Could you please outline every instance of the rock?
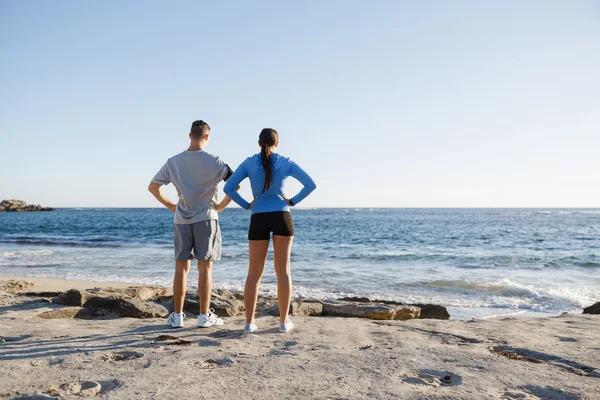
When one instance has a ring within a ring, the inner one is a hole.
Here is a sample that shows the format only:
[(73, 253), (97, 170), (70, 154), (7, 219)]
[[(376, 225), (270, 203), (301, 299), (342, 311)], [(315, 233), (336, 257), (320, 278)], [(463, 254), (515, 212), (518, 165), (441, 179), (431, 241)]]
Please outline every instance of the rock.
[(10, 280), (6, 281), (0, 281), (0, 289), (9, 292), (14, 293), (21, 292), (30, 288), (34, 286), (33, 283), (21, 280)]
[(15, 212), (32, 211), (51, 211), (55, 209), (47, 207), (42, 207), (39, 205), (27, 205), (25, 201), (21, 200), (3, 200), (0, 204), (1, 211)]
[(384, 300), (371, 300), (365, 297), (345, 297), (338, 300), (341, 301), (345, 301), (365, 303), (380, 303), (394, 305), (410, 305), (415, 306), (421, 308), (420, 319), (438, 319), (447, 320), (450, 318), (450, 314), (444, 306), (432, 304), (407, 304), (394, 301)]
[(131, 286), (126, 288), (111, 288), (109, 287), (101, 289), (91, 289), (87, 292), (96, 293), (104, 296), (109, 295), (135, 299), (143, 301), (154, 300), (167, 294), (167, 288), (158, 286)]
[(96, 295), (84, 290), (75, 289), (71, 289), (62, 293), (52, 300), (53, 304), (58, 304), (66, 306), (71, 306), (82, 307), (90, 297)]
[(167, 316), (168, 312), (166, 308), (158, 304), (151, 302), (146, 302), (134, 299), (129, 299), (112, 296), (107, 297), (91, 297), (85, 302), (84, 307), (90, 310), (93, 317), (111, 316), (115, 316), (135, 318), (161, 318)]
[[(352, 302), (370, 303), (372, 302), (369, 298), (363, 297), (342, 297), (344, 298), (340, 298), (339, 301)], [(381, 302), (383, 303), (385, 301), (380, 301), (376, 300), (373, 302)]]
[(588, 307), (584, 308), (583, 313), (584, 314), (600, 314), (600, 302), (598, 302)]
[(446, 307), (440, 305), (428, 304), (413, 304), (421, 309), (420, 314), (420, 319), (437, 319), (446, 320), (450, 319), (450, 315), (446, 308)]
[(89, 299), (98, 297), (105, 298), (110, 297), (128, 299), (133, 299), (143, 301), (159, 298), (167, 293), (167, 289), (163, 287), (147, 286), (133, 286), (126, 288), (107, 288), (101, 289), (97, 288), (85, 290), (71, 289), (58, 295), (53, 301), (53, 303), (68, 306), (75, 306), (82, 307)]
[[(214, 309), (216, 314), (220, 317), (227, 317), (240, 316), (244, 314), (244, 304), (230, 291), (222, 289), (217, 290), (213, 290), (211, 294), (211, 301), (210, 308)], [(188, 293), (184, 301), (184, 312), (197, 315), (199, 312), (199, 304), (198, 295), (195, 293)], [(174, 310), (174, 305), (172, 296), (162, 296), (157, 299), (158, 303), (163, 306), (171, 312)]]
[(414, 306), (398, 305), (391, 305), (379, 303), (356, 303), (333, 301), (328, 302), (323, 302), (323, 310), (322, 315), (327, 316), (352, 317), (365, 318), (380, 320), (402, 320), (419, 318), (420, 314), (420, 309)]
[(243, 315), (245, 310), (244, 304), (230, 291), (222, 289), (218, 289), (220, 290), (213, 291), (211, 297), (211, 303), (210, 307), (214, 309), (216, 314), (220, 317), (231, 317)]
[(1, 206), (0, 207), (0, 212), (4, 212), (6, 210), (5, 207)]
[[(323, 311), (323, 304), (319, 302), (292, 302), (290, 305), (289, 315), (294, 316), (302, 317), (313, 316), (320, 316)], [(279, 311), (279, 307), (276, 303), (268, 310), (265, 312), (269, 315), (276, 316), (280, 315)]]

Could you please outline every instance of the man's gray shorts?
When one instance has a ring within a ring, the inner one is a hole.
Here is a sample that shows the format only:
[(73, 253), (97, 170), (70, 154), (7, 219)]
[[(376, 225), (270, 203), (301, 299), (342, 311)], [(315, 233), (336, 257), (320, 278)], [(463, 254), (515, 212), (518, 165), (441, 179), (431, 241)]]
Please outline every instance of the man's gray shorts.
[(218, 220), (208, 220), (190, 224), (174, 224), (174, 238), (175, 258), (178, 260), (188, 260), (194, 258), (198, 260), (220, 260), (221, 256), (221, 233)]

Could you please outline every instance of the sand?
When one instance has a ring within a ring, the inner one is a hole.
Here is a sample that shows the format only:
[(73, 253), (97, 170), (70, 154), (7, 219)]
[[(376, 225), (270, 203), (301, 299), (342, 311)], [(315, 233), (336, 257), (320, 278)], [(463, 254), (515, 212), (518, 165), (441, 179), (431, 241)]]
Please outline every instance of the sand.
[[(252, 335), (243, 335), (243, 318), (226, 318), (224, 327), (201, 329), (195, 327), (195, 320), (188, 319), (184, 329), (167, 329), (164, 319), (115, 319), (109, 320), (39, 319), (36, 314), (61, 307), (41, 300), (0, 292), (0, 351), (0, 399), (39, 398), (81, 398), (81, 394), (110, 399), (394, 399), (600, 399), (600, 315), (566, 315), (548, 318), (502, 318), (470, 321), (436, 320), (376, 321), (363, 319), (319, 317), (294, 318), (296, 329), (287, 334), (277, 333), (278, 319), (271, 317), (258, 318), (259, 331)], [(58, 290), (119, 285), (99, 283), (20, 278), (37, 284), (32, 290)], [(79, 395), (71, 394), (80, 390), (79, 383), (88, 381)]]

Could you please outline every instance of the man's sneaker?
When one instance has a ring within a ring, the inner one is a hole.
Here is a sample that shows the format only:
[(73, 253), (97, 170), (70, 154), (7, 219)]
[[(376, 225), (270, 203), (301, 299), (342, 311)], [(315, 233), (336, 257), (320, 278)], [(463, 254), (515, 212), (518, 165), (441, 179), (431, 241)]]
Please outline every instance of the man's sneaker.
[(168, 320), (168, 325), (172, 328), (180, 328), (184, 327), (184, 325), (183, 321), (186, 317), (184, 313), (178, 314), (174, 312), (173, 312), (169, 315)]
[(244, 332), (245, 334), (249, 334), (257, 330), (257, 326), (256, 323), (253, 322), (249, 324), (247, 322), (244, 327)]
[(279, 333), (286, 333), (290, 331), (294, 328), (294, 325), (292, 321), (288, 318), (285, 323), (280, 323)]
[(224, 324), (223, 320), (217, 316), (214, 312), (214, 309), (210, 309), (208, 313), (206, 314), (200, 314), (198, 318), (198, 327), (204, 328), (214, 326), (219, 326)]

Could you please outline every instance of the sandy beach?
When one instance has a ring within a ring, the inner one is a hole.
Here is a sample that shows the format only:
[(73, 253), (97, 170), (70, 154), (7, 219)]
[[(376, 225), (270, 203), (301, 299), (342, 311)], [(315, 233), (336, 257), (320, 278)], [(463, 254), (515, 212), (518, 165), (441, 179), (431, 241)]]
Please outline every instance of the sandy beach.
[[(294, 318), (297, 328), (288, 334), (277, 333), (277, 317), (257, 318), (259, 332), (253, 335), (242, 334), (243, 317), (227, 318), (223, 327), (199, 329), (191, 317), (184, 328), (177, 330), (167, 328), (164, 319), (44, 319), (37, 317), (40, 313), (65, 308), (45, 300), (3, 291), (0, 295), (0, 399), (34, 399), (94, 397), (112, 399), (240, 398), (277, 399), (325, 398), (330, 399), (394, 398), (413, 399), (600, 399), (600, 317), (593, 315), (566, 315), (550, 318), (503, 318), (471, 321), (433, 320), (382, 321), (354, 318), (316, 317)], [(26, 290), (44, 291), (119, 285), (102, 283), (20, 278), (35, 284)]]

